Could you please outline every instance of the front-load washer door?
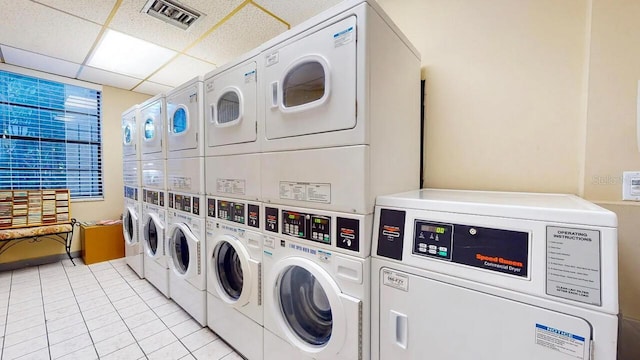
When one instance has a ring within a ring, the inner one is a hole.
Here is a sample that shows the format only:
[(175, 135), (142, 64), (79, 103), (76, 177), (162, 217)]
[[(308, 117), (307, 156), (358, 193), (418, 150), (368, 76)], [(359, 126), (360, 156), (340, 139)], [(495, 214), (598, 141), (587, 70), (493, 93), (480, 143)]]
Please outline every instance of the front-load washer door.
[(231, 69), (208, 80), (205, 84), (205, 104), (207, 131), (207, 141), (208, 147), (253, 142), (257, 140), (257, 98), (256, 63), (253, 61)]
[(356, 17), (352, 16), (317, 31), (303, 38), (266, 52), (264, 76), (266, 87), (265, 131), (267, 139), (275, 139), (342, 130), (354, 128), (356, 124)]
[(277, 321), (284, 336), (291, 343), (309, 356), (318, 359), (335, 359), (338, 353), (344, 354), (349, 352), (345, 347), (353, 347), (356, 359), (360, 344), (348, 344), (345, 340), (348, 336), (348, 331), (359, 333), (358, 324), (362, 319), (361, 300), (342, 294), (335, 282), (327, 272), (309, 259), (290, 257), (276, 263), (270, 283), (265, 284), (265, 289), (273, 289), (276, 299), (273, 303)]
[(123, 233), (126, 244), (130, 246), (135, 246), (138, 242), (138, 235), (139, 221), (138, 214), (132, 206), (126, 206), (123, 221)]
[(143, 122), (141, 131), (142, 137), (141, 152), (143, 155), (162, 154), (162, 146), (164, 126), (161, 110), (161, 101), (158, 100), (141, 111), (141, 117)]
[(158, 214), (151, 213), (147, 216), (143, 230), (144, 238), (144, 246), (146, 255), (153, 259), (158, 259), (165, 255), (165, 226), (157, 215)]
[(136, 121), (134, 116), (129, 118), (122, 118), (122, 138), (123, 154), (124, 158), (136, 157), (137, 151), (137, 137), (138, 135), (136, 127)]
[(259, 291), (258, 287), (259, 271), (259, 263), (250, 259), (250, 255), (238, 239), (230, 235), (219, 235), (215, 240), (215, 248), (212, 256), (210, 260), (210, 264), (214, 278), (213, 282), (217, 293), (222, 300), (231, 305), (237, 307), (244, 306), (249, 301), (252, 291)]
[(179, 223), (171, 225), (170, 232), (170, 238), (168, 244), (170, 259), (174, 273), (180, 277), (190, 279), (202, 273), (201, 265), (199, 256), (201, 252), (201, 244), (199, 239), (197, 239), (188, 226), (183, 223)]

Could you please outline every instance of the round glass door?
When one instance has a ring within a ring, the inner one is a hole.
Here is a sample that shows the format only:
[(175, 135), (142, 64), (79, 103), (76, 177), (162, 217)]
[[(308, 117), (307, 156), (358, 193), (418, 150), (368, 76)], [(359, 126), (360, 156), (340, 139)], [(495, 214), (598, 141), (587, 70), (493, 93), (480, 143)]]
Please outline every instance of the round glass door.
[(174, 113), (173, 117), (172, 126), (172, 132), (175, 134), (182, 134), (187, 130), (188, 126), (188, 122), (187, 113), (184, 108), (178, 108)]
[(149, 141), (153, 139), (155, 135), (155, 128), (153, 119), (150, 118), (145, 121), (144, 126), (144, 137), (146, 141)]
[(157, 253), (158, 243), (158, 231), (155, 222), (152, 218), (149, 218), (147, 225), (145, 228), (145, 239), (147, 243), (150, 255), (154, 257)]
[(126, 235), (126, 239), (129, 244), (133, 243), (134, 226), (133, 222), (133, 218), (130, 210), (127, 209), (123, 223), (124, 223), (124, 228)]
[(127, 125), (126, 125), (123, 131), (123, 143), (126, 145), (130, 145), (132, 142), (132, 132), (131, 125), (129, 124)]
[(189, 266), (189, 246), (187, 238), (182, 229), (178, 228), (174, 231), (173, 240), (173, 261), (175, 265), (177, 271), (181, 274), (185, 274)]
[(217, 246), (215, 260), (216, 272), (220, 286), (227, 295), (234, 300), (238, 300), (242, 292), (243, 286), (243, 272), (239, 256), (238, 254), (231, 244), (226, 241)]
[(331, 307), (326, 292), (316, 278), (307, 270), (299, 266), (290, 266), (282, 272), (280, 277), (278, 293), (282, 315), (290, 328), (299, 338), (310, 345), (319, 346), (327, 344), (331, 338), (333, 323)]
[(240, 100), (238, 94), (234, 91), (228, 91), (221, 96), (218, 101), (217, 108), (217, 124), (222, 125), (238, 120), (240, 115)]
[(283, 105), (288, 108), (304, 105), (319, 100), (325, 95), (326, 85), (326, 76), (324, 67), (320, 62), (314, 61), (307, 61), (299, 64), (292, 68), (286, 75), (283, 82)]

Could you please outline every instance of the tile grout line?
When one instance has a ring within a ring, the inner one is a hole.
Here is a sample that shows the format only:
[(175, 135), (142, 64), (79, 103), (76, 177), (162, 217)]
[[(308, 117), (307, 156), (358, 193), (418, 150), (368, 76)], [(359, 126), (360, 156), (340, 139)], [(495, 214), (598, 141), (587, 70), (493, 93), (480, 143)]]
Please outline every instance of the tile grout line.
[[(40, 289), (41, 296), (42, 302), (42, 306), (44, 319), (45, 333), (47, 341), (47, 350), (50, 359), (52, 358), (51, 351), (51, 346), (49, 337), (49, 333), (47, 324), (47, 320), (45, 304), (44, 295), (42, 289), (42, 278), (40, 272), (40, 266), (38, 266), (38, 273)], [(66, 277), (66, 272), (65, 275)]]

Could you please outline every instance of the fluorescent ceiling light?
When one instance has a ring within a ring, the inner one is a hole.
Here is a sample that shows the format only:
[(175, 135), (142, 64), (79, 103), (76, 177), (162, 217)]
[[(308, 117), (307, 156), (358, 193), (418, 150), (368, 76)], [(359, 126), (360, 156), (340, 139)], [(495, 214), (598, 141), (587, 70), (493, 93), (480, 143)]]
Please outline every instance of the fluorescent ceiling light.
[(123, 74), (135, 77), (141, 79), (145, 78), (177, 54), (176, 52), (139, 39), (113, 30), (107, 30), (103, 36), (102, 40), (93, 53), (87, 64), (87, 65), (109, 71)]

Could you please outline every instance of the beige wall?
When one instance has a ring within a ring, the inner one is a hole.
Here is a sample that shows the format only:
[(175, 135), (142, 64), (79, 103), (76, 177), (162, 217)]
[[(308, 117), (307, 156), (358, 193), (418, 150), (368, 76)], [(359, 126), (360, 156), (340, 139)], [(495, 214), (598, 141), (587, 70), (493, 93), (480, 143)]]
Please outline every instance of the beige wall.
[[(106, 219), (117, 219), (121, 217), (123, 206), (122, 153), (121, 132), (121, 114), (130, 107), (149, 99), (148, 95), (132, 92), (111, 87), (104, 86), (102, 94), (103, 104), (102, 120), (104, 185), (104, 200), (92, 201), (72, 202), (71, 213), (78, 221), (92, 221)], [(64, 253), (64, 248), (59, 244), (50, 240), (44, 240), (38, 244), (32, 244), (28, 242), (21, 242), (0, 256), (0, 263), (4, 263), (62, 253)], [(81, 251), (81, 246), (78, 227), (72, 245), (72, 251)]]
[(639, 203), (622, 202), (620, 177), (623, 170), (640, 170), (640, 157), (635, 138), (637, 82), (640, 78), (640, 0), (490, 0), (482, 1), (410, 0), (379, 0), (383, 7), (421, 52), (426, 80), (425, 187), (575, 193), (615, 211), (619, 219), (619, 264), (621, 313), (640, 320), (640, 275)]

